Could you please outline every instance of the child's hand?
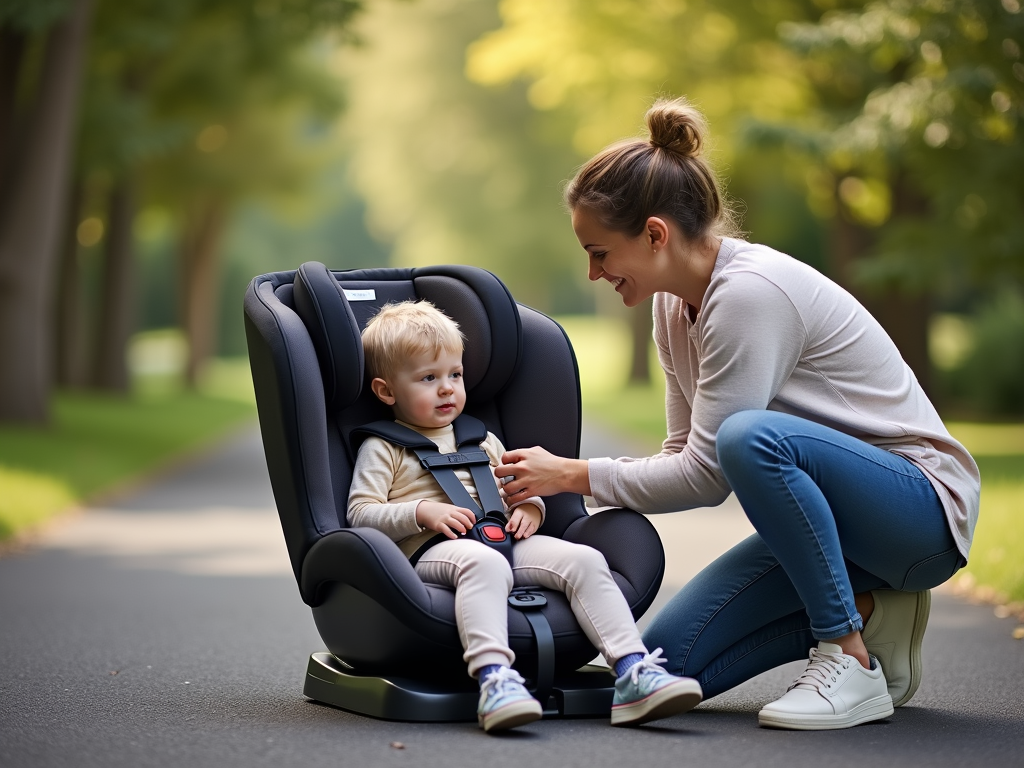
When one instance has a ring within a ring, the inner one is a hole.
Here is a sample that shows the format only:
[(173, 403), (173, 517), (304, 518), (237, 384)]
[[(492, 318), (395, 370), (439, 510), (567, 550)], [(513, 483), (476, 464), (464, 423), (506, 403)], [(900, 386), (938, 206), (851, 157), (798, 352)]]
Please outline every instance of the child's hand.
[(457, 539), (460, 534), (464, 534), (474, 525), (476, 518), (470, 510), (450, 504), (423, 500), (419, 503), (416, 509), (416, 522), (423, 527), (443, 534), (450, 539)]
[(514, 509), (505, 530), (514, 534), (514, 539), (523, 539), (527, 538), (537, 531), (542, 521), (542, 515), (540, 509), (534, 504), (523, 504)]

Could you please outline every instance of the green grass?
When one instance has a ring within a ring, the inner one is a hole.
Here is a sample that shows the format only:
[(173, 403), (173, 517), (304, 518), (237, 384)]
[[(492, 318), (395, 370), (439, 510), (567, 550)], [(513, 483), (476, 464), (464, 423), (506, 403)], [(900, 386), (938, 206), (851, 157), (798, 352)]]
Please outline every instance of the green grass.
[(256, 415), (246, 361), (217, 361), (199, 392), (185, 392), (173, 376), (151, 376), (139, 381), (133, 398), (116, 398), (93, 394), (59, 393), (53, 401), (52, 423), (44, 428), (1, 426), (0, 436), (0, 539), (130, 481), (212, 441)]
[(965, 574), (969, 581), (988, 588), (994, 600), (1024, 601), (1024, 424), (978, 424), (953, 422), (948, 425), (951, 433), (965, 445), (977, 461), (982, 475), (981, 509), (970, 558)]
[[(992, 424), (952, 422), (946, 424), (952, 434), (967, 447), (978, 463), (982, 477), (982, 496), (980, 516), (967, 573), (977, 583), (988, 587), (1004, 599), (1024, 601), (1024, 424)], [(647, 386), (628, 386), (626, 380), (629, 358), (629, 331), (624, 322), (607, 318), (564, 317), (558, 318), (572, 341), (580, 368), (583, 405), (588, 417), (620, 431), (623, 435), (656, 451), (666, 434), (664, 410), (664, 380), (652, 346), (652, 383)]]
[(969, 578), (971, 583), (990, 588), (993, 592), (988, 596), (996, 602), (1011, 601), (1024, 601), (1024, 482), (1004, 480), (986, 481), (983, 468), (983, 478), (981, 511), (971, 553), (970, 561), (964, 572)]
[(651, 345), (651, 384), (643, 386), (629, 385), (628, 380), (630, 346), (629, 330), (625, 323), (616, 319), (586, 316), (557, 317), (572, 342), (580, 370), (583, 407), (588, 417), (619, 431), (635, 442), (649, 446), (655, 452), (666, 435), (664, 393), (664, 378), (658, 363), (653, 341)]

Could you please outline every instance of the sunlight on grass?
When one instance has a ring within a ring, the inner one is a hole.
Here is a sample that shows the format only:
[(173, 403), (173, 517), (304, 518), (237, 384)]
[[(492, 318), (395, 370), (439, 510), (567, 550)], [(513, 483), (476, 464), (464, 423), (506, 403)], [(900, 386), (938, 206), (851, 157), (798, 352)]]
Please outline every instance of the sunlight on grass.
[(73, 506), (76, 500), (75, 495), (65, 482), (47, 475), (0, 466), (0, 488), (4, 489), (0, 496), (0, 540), (18, 530), (43, 521), (57, 510), (62, 510)]
[(947, 427), (952, 435), (958, 440), (975, 456), (995, 456), (1024, 455), (1024, 424), (990, 424), (955, 422), (948, 422)]
[(629, 328), (622, 320), (592, 316), (563, 316), (555, 318), (565, 331), (573, 346), (580, 371), (582, 397), (585, 402), (618, 391), (626, 385), (630, 348)]
[(255, 393), (248, 358), (244, 357), (236, 358), (219, 358), (212, 361), (204, 373), (201, 391), (208, 396), (255, 406)]
[(651, 384), (644, 386), (629, 385), (627, 381), (630, 361), (630, 330), (624, 319), (587, 316), (564, 316), (557, 319), (568, 335), (575, 351), (580, 372), (583, 407), (587, 417), (620, 431), (634, 441), (648, 445), (652, 452), (657, 452), (666, 433), (664, 405), (664, 374), (658, 364), (653, 339), (651, 343)]
[(0, 426), (0, 538), (142, 476), (176, 457), (204, 446), (255, 417), (255, 404), (248, 362), (245, 358), (212, 361), (198, 391), (188, 391), (182, 384), (179, 336), (172, 332), (154, 332), (141, 335), (132, 348), (135, 393), (128, 399), (94, 393), (57, 393), (52, 404), (52, 423), (46, 427)]
[(965, 571), (979, 584), (990, 586), (1004, 599), (1024, 601), (1024, 482), (994, 482), (983, 484), (981, 512), (969, 563)]

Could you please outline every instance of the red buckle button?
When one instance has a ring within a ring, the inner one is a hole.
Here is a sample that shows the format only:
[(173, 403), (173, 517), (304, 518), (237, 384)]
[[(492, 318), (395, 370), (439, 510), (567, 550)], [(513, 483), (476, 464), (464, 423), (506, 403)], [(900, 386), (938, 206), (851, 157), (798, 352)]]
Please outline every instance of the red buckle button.
[(491, 541), (498, 542), (505, 540), (505, 533), (499, 526), (484, 526), (481, 530), (485, 538)]

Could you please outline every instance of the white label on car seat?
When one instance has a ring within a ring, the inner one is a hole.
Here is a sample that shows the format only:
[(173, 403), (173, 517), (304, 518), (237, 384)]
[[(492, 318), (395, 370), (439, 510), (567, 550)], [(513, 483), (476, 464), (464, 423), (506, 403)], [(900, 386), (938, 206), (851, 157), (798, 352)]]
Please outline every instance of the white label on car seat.
[(343, 289), (346, 297), (350, 301), (366, 301), (375, 300), (375, 290), (373, 289), (352, 290), (348, 289)]

